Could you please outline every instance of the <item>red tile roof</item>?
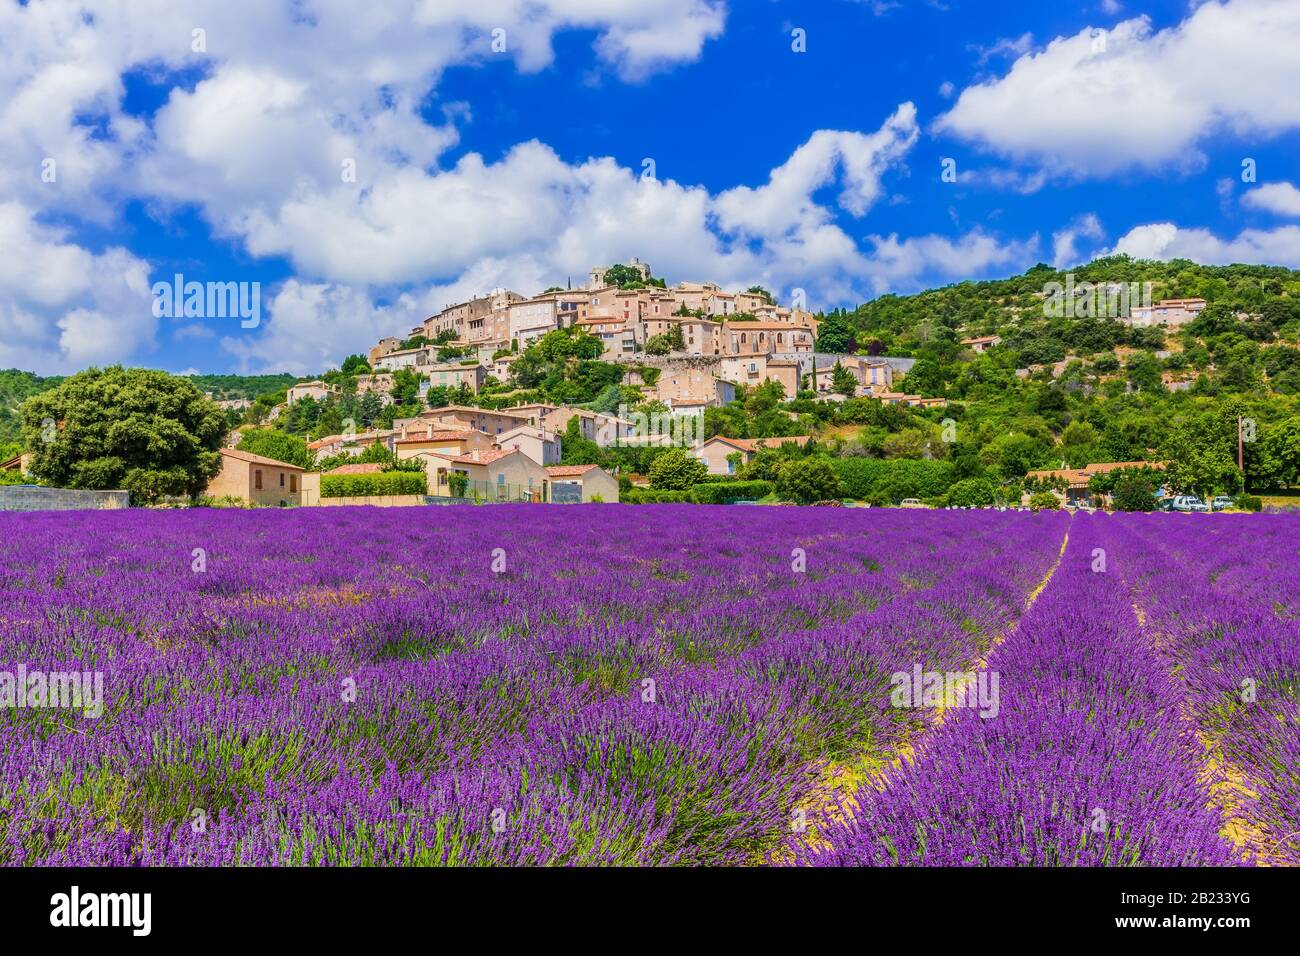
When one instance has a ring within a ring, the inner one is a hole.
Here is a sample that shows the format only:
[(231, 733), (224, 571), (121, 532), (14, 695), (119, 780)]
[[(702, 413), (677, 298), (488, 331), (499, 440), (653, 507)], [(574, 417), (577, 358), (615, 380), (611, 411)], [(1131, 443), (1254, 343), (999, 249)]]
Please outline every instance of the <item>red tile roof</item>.
[(513, 454), (523, 454), (516, 449), (500, 450), (481, 451), (476, 459), (473, 455), (452, 455), (440, 453), (427, 453), (440, 458), (460, 464), (488, 464)]
[(1061, 478), (1072, 484), (1086, 484), (1093, 475), (1121, 469), (1137, 469), (1146, 468), (1163, 471), (1167, 466), (1167, 462), (1153, 461), (1132, 461), (1130, 462), (1116, 462), (1094, 463), (1078, 469), (1032, 470), (1027, 473), (1027, 479), (1048, 479)]
[(302, 467), (231, 448), (224, 448), (219, 451), (225, 456), (248, 463), (272, 466), (300, 472), (306, 471)]
[(478, 435), (485, 435), (487, 433), (470, 430), (441, 430), (430, 432), (410, 432), (408, 438), (395, 443), (399, 445), (420, 444), (442, 441), (469, 440)]
[(787, 443), (793, 443), (802, 447), (810, 440), (810, 436), (795, 436), (752, 439), (739, 439), (722, 436), (716, 436), (709, 441), (715, 440), (725, 442), (746, 451), (755, 452), (761, 448), (774, 448)]
[(560, 478), (581, 476), (599, 467), (593, 464), (585, 465), (559, 466), (550, 466), (545, 469), (552, 477)]
[(330, 470), (327, 474), (338, 475), (369, 474), (378, 473), (386, 467), (381, 463), (354, 463), (352, 464), (346, 464)]

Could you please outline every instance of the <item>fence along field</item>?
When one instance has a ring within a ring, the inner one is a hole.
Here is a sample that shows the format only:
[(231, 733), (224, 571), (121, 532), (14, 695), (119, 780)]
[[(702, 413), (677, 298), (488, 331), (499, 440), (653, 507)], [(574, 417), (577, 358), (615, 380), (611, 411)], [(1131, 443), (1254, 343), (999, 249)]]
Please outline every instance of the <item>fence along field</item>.
[[(1183, 523), (1221, 535), (1220, 558), (1238, 548), (1254, 562), (1238, 603), (1215, 604), (1214, 620), (1193, 618), (1162, 585), (1195, 542), (1167, 534), (1181, 519), (1001, 513), (632, 507), (591, 508), (581, 526), (566, 513), (513, 505), (412, 514), (373, 510), (0, 515), (0, 672), (102, 674), (102, 715), (56, 706), (0, 707), (0, 861), (9, 864), (457, 864), (1146, 863), (1253, 861), (1294, 862), (1280, 832), (1296, 820), (1294, 573), (1270, 564), (1297, 539), (1295, 518), (1207, 516)], [(910, 674), (962, 676), (998, 697), (975, 708), (949, 694), (898, 704), (899, 681)], [(1218, 660), (1248, 659), (1259, 687), (1253, 704), (1227, 704), (1215, 670)], [(1206, 587), (1235, 587), (1224, 568), (1205, 558)], [(1105, 572), (1092, 570), (1096, 547), (1108, 549)], [(1202, 669), (1176, 666), (1201, 653)]]

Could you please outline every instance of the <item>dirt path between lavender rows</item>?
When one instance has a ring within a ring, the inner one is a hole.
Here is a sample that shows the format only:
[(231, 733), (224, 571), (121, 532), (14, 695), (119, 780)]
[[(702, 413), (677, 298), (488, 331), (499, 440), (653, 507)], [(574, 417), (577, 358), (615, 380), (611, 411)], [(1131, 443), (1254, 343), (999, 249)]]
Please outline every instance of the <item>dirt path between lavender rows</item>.
[[(934, 715), (929, 725), (916, 733), (888, 759), (873, 760), (868, 758), (856, 764), (832, 762), (825, 771), (818, 788), (803, 809), (809, 821), (847, 822), (861, 809), (856, 795), (869, 785), (879, 791), (886, 786), (891, 773), (902, 767), (905, 762), (915, 762), (923, 752), (926, 742), (942, 727), (947, 707), (941, 706), (932, 711)], [(1068, 524), (1056, 559), (1039, 583), (1027, 595), (1021, 618), (1028, 612), (1049, 584), (1062, 561), (1069, 543), (1069, 528)], [(972, 661), (969, 668), (973, 674), (985, 669), (994, 652), (1020, 624), (1020, 617), (1006, 626), (991, 642), (985, 655)], [(807, 844), (822, 850), (831, 849), (831, 844), (813, 828), (805, 838)]]
[(1270, 842), (1261, 827), (1249, 815), (1248, 808), (1257, 800), (1258, 794), (1249, 784), (1246, 776), (1225, 757), (1221, 745), (1201, 727), (1170, 650), (1171, 638), (1166, 632), (1146, 628), (1148, 616), (1145, 609), (1135, 598), (1132, 607), (1141, 630), (1148, 635), (1152, 648), (1172, 678), (1183, 690), (1179, 696), (1179, 715), (1204, 750), (1198, 778), (1210, 797), (1209, 807), (1220, 814), (1224, 822), (1220, 834), (1232, 843), (1244, 861), (1260, 867), (1280, 864), (1269, 851)]

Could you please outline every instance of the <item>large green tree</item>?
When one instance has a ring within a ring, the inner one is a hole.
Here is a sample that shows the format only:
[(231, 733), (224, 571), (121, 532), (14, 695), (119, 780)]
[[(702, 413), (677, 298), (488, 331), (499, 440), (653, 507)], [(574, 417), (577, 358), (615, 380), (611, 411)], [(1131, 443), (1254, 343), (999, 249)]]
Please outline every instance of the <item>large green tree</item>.
[(1169, 486), (1174, 490), (1195, 495), (1208, 502), (1210, 498), (1219, 493), (1234, 494), (1242, 489), (1242, 476), (1234, 457), (1231, 443), (1225, 439), (1224, 426), (1211, 415), (1203, 415), (1194, 420), (1180, 422), (1167, 439), (1163, 447), (1164, 456), (1168, 461), (1166, 475)]
[(153, 502), (164, 496), (198, 496), (220, 469), (219, 449), (226, 432), (226, 416), (188, 380), (156, 370), (115, 367), (82, 371), (51, 390), (34, 396), (23, 405), (23, 440), (34, 456), (31, 473), (47, 485), (89, 489), (127, 489), (136, 504)]
[(312, 469), (314, 462), (314, 455), (301, 438), (276, 429), (253, 429), (243, 434), (237, 446), (239, 450), (294, 465), (306, 469)]

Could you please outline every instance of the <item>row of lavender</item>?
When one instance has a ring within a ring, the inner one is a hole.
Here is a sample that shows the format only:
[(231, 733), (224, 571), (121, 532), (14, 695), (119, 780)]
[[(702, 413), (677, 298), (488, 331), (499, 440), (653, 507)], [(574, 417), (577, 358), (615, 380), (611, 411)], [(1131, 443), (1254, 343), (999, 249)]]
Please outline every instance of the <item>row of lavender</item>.
[(0, 712), (0, 863), (732, 863), (768, 860), (794, 841), (790, 818), (812, 801), (828, 764), (886, 759), (927, 723), (923, 714), (889, 707), (890, 676), (904, 660), (939, 669), (969, 666), (1020, 613), (1025, 596), (1053, 562), (1067, 519), (1062, 516), (689, 508), (545, 509), (503, 506), (492, 509), (0, 516), (0, 671), (102, 673), (104, 697), (97, 720), (61, 707), (9, 707)]
[[(1215, 803), (1195, 725), (1185, 715), (1183, 688), (1134, 610), (1132, 593), (1144, 581), (1160, 580), (1173, 589), (1189, 584), (1176, 565), (1149, 563), (1147, 550), (1126, 545), (1126, 517), (1078, 516), (1071, 524), (1068, 547), (1052, 580), (1006, 642), (995, 650), (987, 666), (1000, 676), (1001, 703), (995, 715), (959, 710), (922, 743), (919, 754), (864, 786), (851, 819), (829, 825), (826, 846), (811, 842), (800, 857), (817, 864), (930, 865), (1199, 865), (1240, 863), (1239, 855), (1222, 833), (1225, 820)], [(1177, 524), (1168, 516), (1147, 517), (1152, 533), (1163, 534)]]
[(1133, 555), (1139, 572), (1134, 598), (1156, 643), (1184, 688), (1189, 712), (1197, 727), (1216, 799), (1229, 819), (1229, 834), (1251, 860), (1267, 864), (1300, 865), (1300, 561), (1300, 517), (1286, 515), (1248, 522), (1226, 516), (1206, 521), (1165, 523), (1153, 518), (1135, 519), (1115, 527), (1106, 544), (1111, 550)]

